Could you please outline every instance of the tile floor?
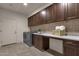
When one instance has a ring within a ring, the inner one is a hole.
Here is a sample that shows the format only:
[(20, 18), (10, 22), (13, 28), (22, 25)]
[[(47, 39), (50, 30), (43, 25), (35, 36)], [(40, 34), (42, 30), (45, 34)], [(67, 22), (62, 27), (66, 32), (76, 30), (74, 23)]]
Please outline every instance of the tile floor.
[(14, 44), (6, 46), (0, 47), (0, 56), (54, 56), (49, 53), (45, 51), (43, 52), (42, 52), (37, 49), (33, 47), (28, 47), (26, 44), (22, 43), (16, 43), (18, 44)]

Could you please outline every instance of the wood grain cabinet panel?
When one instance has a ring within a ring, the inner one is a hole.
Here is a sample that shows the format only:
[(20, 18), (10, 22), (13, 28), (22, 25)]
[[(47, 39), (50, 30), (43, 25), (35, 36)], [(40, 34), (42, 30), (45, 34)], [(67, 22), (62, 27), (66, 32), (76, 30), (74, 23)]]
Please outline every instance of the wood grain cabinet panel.
[(77, 3), (77, 16), (79, 19), (79, 3)]
[(45, 8), (44, 10), (43, 10), (39, 12), (40, 16), (40, 23), (42, 24), (46, 24), (46, 22), (47, 18), (46, 20), (47, 15), (46, 17), (47, 12)]
[(65, 45), (64, 48), (64, 55), (67, 56), (77, 56), (77, 48), (75, 46), (69, 45)]
[(77, 3), (67, 3), (67, 14), (66, 17), (67, 15), (66, 19), (68, 19), (66, 20), (73, 19), (77, 18)]
[(38, 21), (39, 23), (38, 15), (36, 14), (34, 15), (33, 16), (33, 26), (39, 25), (39, 24)]
[(40, 14), (38, 12), (36, 15), (36, 21), (35, 19), (36, 26), (41, 24)]
[(54, 7), (56, 8), (56, 20), (54, 21), (63, 21), (64, 19), (64, 10), (65, 6), (61, 3), (58, 3), (57, 5), (56, 3)]
[(32, 17), (29, 17), (28, 20), (28, 26), (33, 26), (33, 21)]
[(31, 24), (31, 17), (29, 17), (28, 20), (28, 26), (31, 26), (32, 22)]
[(47, 10), (47, 23), (51, 23), (59, 21), (63, 21), (65, 17), (65, 13), (64, 15), (66, 6), (62, 5), (64, 4), (58, 3), (54, 3), (54, 4), (48, 7)]
[(79, 41), (74, 41), (67, 40), (63, 41), (64, 43), (64, 55), (67, 56), (79, 56)]
[(47, 19), (47, 23), (51, 23), (55, 22), (56, 18), (56, 10), (54, 6), (56, 4), (54, 4), (52, 5), (47, 8), (46, 9), (47, 13), (46, 17)]
[(33, 35), (33, 46), (42, 51), (43, 51), (49, 48), (49, 38), (37, 35)]
[(34, 27), (36, 23), (35, 22), (35, 15), (33, 15), (32, 18), (32, 24)]
[(30, 26), (34, 26), (35, 24), (34, 20), (35, 22), (35, 16), (31, 16), (29, 20), (28, 21), (28, 22)]
[(57, 22), (65, 20), (75, 19), (79, 18), (79, 3), (55, 3), (51, 5), (44, 9), (32, 16), (28, 18), (29, 26), (35, 26), (49, 23)]

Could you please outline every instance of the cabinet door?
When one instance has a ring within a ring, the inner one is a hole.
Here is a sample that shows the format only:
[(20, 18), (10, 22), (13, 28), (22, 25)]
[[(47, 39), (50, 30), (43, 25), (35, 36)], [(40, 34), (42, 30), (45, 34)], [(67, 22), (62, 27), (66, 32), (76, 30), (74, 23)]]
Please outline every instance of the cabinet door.
[(77, 56), (77, 50), (76, 46), (69, 45), (65, 45), (64, 48), (64, 55), (67, 56)]
[(79, 19), (79, 3), (77, 3), (77, 16)]
[(33, 35), (33, 45), (40, 50), (44, 49), (42, 47), (42, 37), (37, 35)]
[(42, 24), (42, 20), (40, 14), (40, 13), (39, 11), (36, 15), (36, 21), (38, 22), (34, 22), (38, 24), (36, 25), (41, 25)]
[(28, 19), (28, 26), (32, 26), (32, 17), (31, 17), (29, 18)]
[(47, 8), (47, 14), (46, 19), (47, 17), (47, 23), (53, 23), (55, 21), (56, 17), (56, 11), (54, 5), (54, 4), (50, 6)]
[(77, 56), (78, 55), (77, 51), (78, 53), (78, 48), (77, 47), (79, 42), (75, 41), (73, 41), (65, 40), (64, 43), (64, 55), (69, 56)]
[(63, 21), (64, 19), (64, 5), (62, 3), (59, 3), (55, 4), (54, 8), (56, 8), (56, 20), (54, 21)]
[(75, 3), (68, 3), (67, 6), (67, 19), (73, 19), (77, 18), (77, 4)]
[(38, 42), (39, 40), (39, 45), (38, 45), (40, 50), (43, 50), (41, 51), (46, 50), (49, 48), (49, 38), (48, 37), (40, 36), (39, 35)]
[(35, 22), (35, 17), (34, 16), (30, 16), (32, 17), (28, 18), (28, 25), (30, 26), (34, 26), (35, 24), (34, 20)]
[(77, 53), (77, 56), (79, 56), (79, 46), (77, 46), (77, 51), (76, 49)]
[(38, 47), (39, 50), (43, 50), (43, 37), (42, 36), (38, 36), (38, 40), (39, 44), (38, 42), (39, 49)]
[(43, 49), (45, 50), (49, 49), (49, 37), (44, 37), (43, 35)]
[(37, 20), (36, 22), (36, 16), (34, 14), (32, 17), (32, 24), (34, 27), (37, 23), (36, 24)]
[(33, 21), (33, 26), (34, 26), (38, 25), (38, 21), (36, 13), (34, 16), (33, 14), (33, 20), (32, 23)]
[(34, 47), (37, 47), (38, 45), (37, 36), (33, 35), (33, 38), (32, 42)]
[(44, 37), (39, 35), (33, 35), (33, 44), (37, 49), (42, 50), (40, 51), (47, 50), (49, 47), (49, 38), (48, 37)]
[(44, 10), (43, 10), (39, 12), (40, 14), (40, 24), (45, 24), (46, 22), (46, 15), (47, 13), (45, 8)]

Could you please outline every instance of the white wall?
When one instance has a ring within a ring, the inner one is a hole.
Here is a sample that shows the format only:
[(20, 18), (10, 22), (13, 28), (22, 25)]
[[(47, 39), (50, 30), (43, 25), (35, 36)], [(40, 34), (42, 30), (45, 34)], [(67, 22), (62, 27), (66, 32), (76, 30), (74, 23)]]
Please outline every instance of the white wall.
[(28, 22), (25, 16), (18, 13), (6, 10), (2, 9), (0, 9), (0, 22), (4, 20), (5, 21), (9, 20), (7, 21), (11, 20), (15, 20), (16, 22), (16, 27), (15, 25), (16, 29), (16, 31), (15, 29), (16, 33), (17, 42), (23, 42), (23, 33), (24, 31), (28, 32), (29, 30), (28, 26)]

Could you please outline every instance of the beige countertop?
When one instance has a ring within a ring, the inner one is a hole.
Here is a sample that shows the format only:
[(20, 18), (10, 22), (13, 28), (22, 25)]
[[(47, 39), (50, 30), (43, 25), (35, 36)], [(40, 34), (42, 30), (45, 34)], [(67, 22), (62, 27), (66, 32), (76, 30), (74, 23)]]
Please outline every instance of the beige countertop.
[(70, 40), (79, 41), (79, 36), (73, 35), (67, 35), (61, 36), (55, 35), (48, 33), (34, 33), (32, 34), (39, 35), (50, 37), (58, 38), (66, 40)]

